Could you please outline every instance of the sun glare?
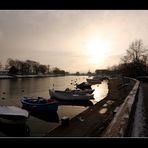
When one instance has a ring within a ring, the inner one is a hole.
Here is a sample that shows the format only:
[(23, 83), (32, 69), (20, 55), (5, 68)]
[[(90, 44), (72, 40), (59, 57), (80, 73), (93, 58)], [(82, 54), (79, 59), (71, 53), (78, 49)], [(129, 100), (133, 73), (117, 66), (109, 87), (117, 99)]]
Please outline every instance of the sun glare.
[(107, 43), (108, 42), (106, 42), (103, 40), (96, 38), (91, 39), (88, 43), (86, 48), (87, 50), (87, 54), (88, 54), (90, 58), (90, 62), (96, 64), (100, 63), (103, 59), (104, 61), (104, 59), (108, 53), (109, 49), (110, 49)]

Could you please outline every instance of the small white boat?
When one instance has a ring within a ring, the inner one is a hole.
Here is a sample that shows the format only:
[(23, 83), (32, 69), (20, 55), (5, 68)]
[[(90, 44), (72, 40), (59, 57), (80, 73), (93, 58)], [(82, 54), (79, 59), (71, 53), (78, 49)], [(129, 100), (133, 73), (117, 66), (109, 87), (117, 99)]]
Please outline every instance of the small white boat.
[(29, 115), (28, 111), (25, 110), (15, 106), (0, 106), (0, 121), (4, 123), (16, 124), (20, 124), (25, 123), (29, 116)]
[[(70, 92), (78, 94), (88, 94), (86, 93), (92, 94), (94, 91), (94, 89), (86, 89), (82, 90), (80, 89), (76, 89), (72, 90), (68, 88), (67, 89), (66, 87), (65, 92)], [(64, 91), (56, 90), (54, 91), (57, 91), (60, 92), (58, 91), (62, 92)]]
[(101, 80), (99, 79), (86, 79), (88, 83), (94, 85), (92, 84), (97, 84), (101, 83)]
[(76, 89), (80, 89), (83, 90), (87, 89), (91, 89), (91, 84), (90, 84), (87, 82), (83, 82), (79, 84), (76, 83)]
[(84, 94), (82, 93), (80, 94), (73, 92), (57, 91), (55, 90), (49, 90), (49, 95), (50, 93), (51, 98), (55, 98), (59, 100), (68, 101), (86, 101), (91, 99), (95, 99), (92, 97), (95, 95), (87, 93), (86, 95), (86, 93)]

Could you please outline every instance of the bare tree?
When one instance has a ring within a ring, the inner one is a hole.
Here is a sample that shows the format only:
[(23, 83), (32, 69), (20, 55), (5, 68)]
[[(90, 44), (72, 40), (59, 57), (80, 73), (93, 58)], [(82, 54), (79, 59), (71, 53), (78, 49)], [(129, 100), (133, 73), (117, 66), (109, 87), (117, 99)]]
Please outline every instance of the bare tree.
[(29, 72), (34, 73), (32, 74), (37, 74), (38, 72), (38, 68), (40, 64), (40, 63), (37, 62), (32, 60), (26, 60), (26, 64), (27, 62), (29, 64), (28, 69), (29, 67)]
[(146, 56), (148, 51), (143, 45), (143, 44), (142, 40), (138, 39), (140, 40), (137, 40), (131, 43), (131, 44), (128, 50), (126, 50), (126, 55), (122, 58), (121, 59), (124, 63), (137, 62), (139, 62), (145, 60), (145, 56)]
[(119, 67), (120, 71), (121, 69), (122, 74), (127, 75), (133, 77), (135, 77), (141, 75), (145, 75), (147, 72), (147, 66), (148, 54), (148, 50), (144, 46), (142, 40), (135, 40), (135, 41), (130, 44), (132, 45), (130, 45), (128, 50), (126, 50), (126, 55), (121, 58), (122, 63)]
[(8, 58), (7, 63), (7, 67), (9, 68), (13, 66), (16, 66), (16, 64), (15, 60), (14, 60), (10, 58)]
[(48, 71), (48, 67), (45, 65), (41, 65), (43, 64), (39, 65), (38, 69), (38, 73), (39, 72), (43, 74), (47, 73)]

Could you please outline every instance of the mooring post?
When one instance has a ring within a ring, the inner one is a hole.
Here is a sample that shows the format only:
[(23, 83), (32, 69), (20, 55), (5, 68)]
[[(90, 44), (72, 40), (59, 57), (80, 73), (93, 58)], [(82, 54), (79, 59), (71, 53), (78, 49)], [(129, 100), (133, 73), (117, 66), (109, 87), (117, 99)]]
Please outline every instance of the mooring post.
[(64, 127), (69, 126), (69, 117), (67, 116), (65, 116), (61, 118), (61, 125)]

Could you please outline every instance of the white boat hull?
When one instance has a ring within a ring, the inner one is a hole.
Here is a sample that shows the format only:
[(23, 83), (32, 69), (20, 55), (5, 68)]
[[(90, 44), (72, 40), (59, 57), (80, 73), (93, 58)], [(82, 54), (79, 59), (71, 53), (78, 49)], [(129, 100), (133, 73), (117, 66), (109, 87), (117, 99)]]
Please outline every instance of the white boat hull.
[(93, 98), (93, 94), (80, 94), (69, 92), (59, 91), (49, 90), (50, 96), (53, 98), (55, 98), (59, 100), (72, 101), (87, 101), (91, 99), (95, 99)]
[(29, 116), (28, 110), (27, 112), (26, 110), (13, 106), (0, 106), (0, 121), (4, 123), (16, 124), (25, 123)]
[(87, 79), (87, 82), (90, 84), (97, 84), (101, 83), (101, 80), (97, 79)]

